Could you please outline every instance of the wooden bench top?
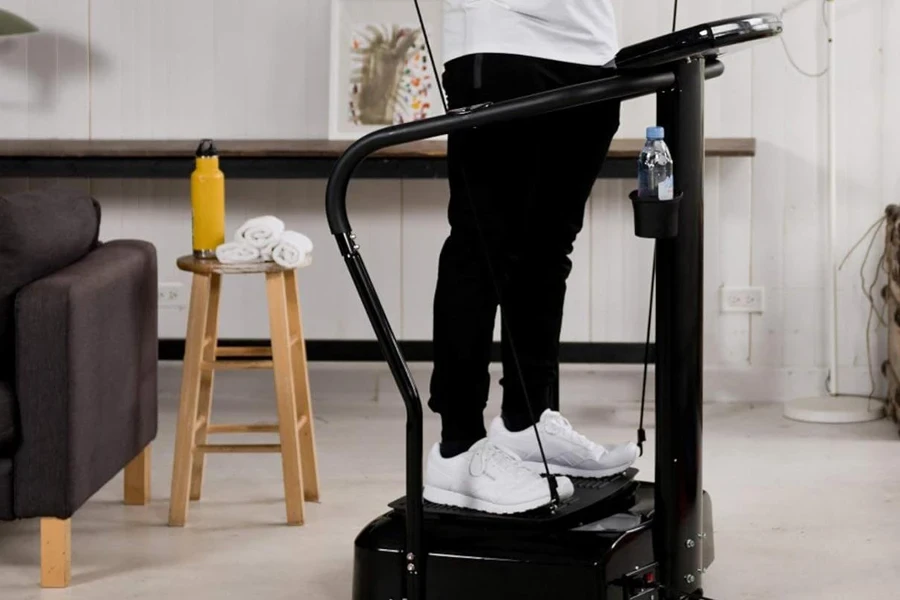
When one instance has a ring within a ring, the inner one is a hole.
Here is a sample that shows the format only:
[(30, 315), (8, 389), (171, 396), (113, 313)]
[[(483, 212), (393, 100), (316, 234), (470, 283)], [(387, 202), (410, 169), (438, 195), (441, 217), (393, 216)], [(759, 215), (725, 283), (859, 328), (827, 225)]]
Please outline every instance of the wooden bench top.
[[(37, 140), (0, 140), (0, 157), (17, 158), (181, 158), (193, 156), (199, 140)], [(222, 158), (244, 158), (253, 159), (276, 158), (338, 158), (351, 143), (344, 141), (305, 139), (301, 140), (244, 140), (216, 140), (216, 145)], [(397, 159), (441, 159), (446, 157), (446, 143), (437, 139), (400, 145), (377, 152), (373, 156)], [(756, 152), (756, 140), (752, 138), (707, 138), (706, 143), (706, 155), (713, 157), (753, 157)], [(610, 159), (630, 159), (637, 156), (644, 140), (633, 138), (618, 138), (613, 140), (609, 154)]]
[[(199, 140), (0, 140), (0, 177), (43, 178), (188, 178), (194, 167), (193, 156)], [(328, 179), (335, 163), (352, 142), (327, 140), (230, 140), (215, 140), (222, 159), (222, 167), (229, 179)], [(447, 177), (446, 144), (443, 140), (429, 140), (387, 148), (364, 160), (354, 172), (354, 179), (431, 179)], [(598, 177), (602, 179), (632, 179), (636, 172), (635, 161), (643, 143), (640, 139), (613, 139), (609, 154)], [(755, 155), (756, 141), (752, 138), (707, 138), (706, 155), (710, 157), (751, 157)]]

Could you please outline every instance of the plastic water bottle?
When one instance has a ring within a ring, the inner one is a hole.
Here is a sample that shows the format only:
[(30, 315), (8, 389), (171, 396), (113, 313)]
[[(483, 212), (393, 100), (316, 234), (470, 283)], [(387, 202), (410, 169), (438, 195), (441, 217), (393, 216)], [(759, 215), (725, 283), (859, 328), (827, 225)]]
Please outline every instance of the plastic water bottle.
[(647, 138), (638, 161), (638, 192), (640, 197), (658, 197), (660, 201), (672, 200), (674, 196), (673, 160), (669, 149), (664, 140), (664, 127), (648, 127), (646, 131)]

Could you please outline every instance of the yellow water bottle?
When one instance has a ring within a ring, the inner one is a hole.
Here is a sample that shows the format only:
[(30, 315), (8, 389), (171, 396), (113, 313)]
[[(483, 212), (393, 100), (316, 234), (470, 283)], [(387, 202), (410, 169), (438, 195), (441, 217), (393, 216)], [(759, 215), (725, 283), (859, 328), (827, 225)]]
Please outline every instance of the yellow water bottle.
[(194, 256), (200, 258), (213, 258), (217, 247), (225, 242), (225, 178), (219, 167), (219, 157), (212, 140), (204, 138), (196, 150), (196, 165), (191, 177), (192, 226), (193, 250)]

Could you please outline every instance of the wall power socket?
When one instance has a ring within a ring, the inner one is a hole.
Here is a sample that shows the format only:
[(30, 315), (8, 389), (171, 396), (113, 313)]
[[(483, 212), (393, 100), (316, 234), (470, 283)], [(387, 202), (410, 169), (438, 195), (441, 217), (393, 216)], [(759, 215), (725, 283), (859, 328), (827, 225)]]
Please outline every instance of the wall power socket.
[(762, 313), (765, 309), (765, 297), (764, 288), (760, 287), (722, 287), (720, 290), (720, 308), (722, 312), (743, 313)]
[(158, 306), (161, 308), (183, 308), (187, 305), (184, 286), (182, 283), (172, 282), (160, 282), (158, 285)]

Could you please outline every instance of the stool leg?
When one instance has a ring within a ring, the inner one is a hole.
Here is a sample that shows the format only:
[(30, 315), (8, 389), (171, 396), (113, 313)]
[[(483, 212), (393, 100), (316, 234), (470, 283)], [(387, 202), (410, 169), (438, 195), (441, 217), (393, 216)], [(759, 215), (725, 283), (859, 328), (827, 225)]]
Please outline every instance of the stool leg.
[(292, 340), (296, 340), (292, 350), (292, 360), (295, 406), (299, 417), (307, 416), (307, 424), (300, 433), (301, 460), (305, 495), (307, 501), (319, 502), (319, 481), (315, 441), (313, 412), (312, 408), (306, 351), (303, 329), (296, 270), (286, 273), (289, 330)]
[(265, 274), (269, 309), (270, 330), (279, 425), (287, 517), (288, 525), (302, 525), (304, 520), (304, 503), (303, 483), (301, 475), (299, 437), (297, 429), (297, 412), (293, 397), (294, 388), (287, 309), (287, 297), (286, 280), (283, 272)]
[[(210, 367), (202, 369), (200, 377), (200, 386), (197, 418), (203, 422), (196, 430), (194, 445), (206, 444), (211, 417), (214, 377), (214, 369), (210, 366), (215, 362), (218, 327), (218, 314), (221, 284), (221, 275), (215, 273), (210, 275), (210, 289), (204, 339), (209, 341), (204, 346), (202, 354), (202, 362)], [(206, 456), (205, 453), (193, 453), (190, 493), (190, 499), (194, 501), (200, 500)]]
[(187, 328), (183, 371), (174, 456), (169, 518), (169, 526), (184, 526), (187, 514), (190, 491), (192, 459), (195, 446), (194, 437), (201, 381), (202, 355), (209, 305), (212, 278), (208, 275), (194, 274), (193, 278)]

